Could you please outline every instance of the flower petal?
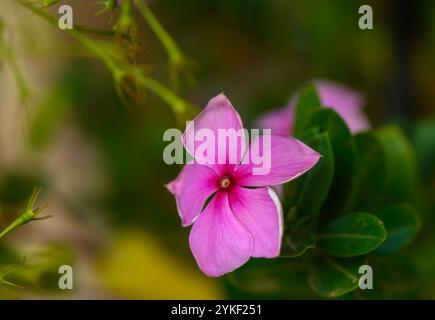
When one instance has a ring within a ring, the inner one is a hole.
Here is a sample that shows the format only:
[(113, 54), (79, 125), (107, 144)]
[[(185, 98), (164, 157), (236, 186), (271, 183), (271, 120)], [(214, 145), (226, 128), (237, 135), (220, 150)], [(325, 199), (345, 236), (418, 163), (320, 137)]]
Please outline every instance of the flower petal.
[(371, 128), (367, 116), (361, 111), (364, 104), (364, 97), (357, 91), (335, 82), (328, 80), (317, 80), (315, 82), (322, 105), (328, 108), (335, 110), (344, 120), (352, 132), (359, 132)]
[(252, 256), (257, 257), (272, 258), (278, 256), (280, 252), (281, 243), (283, 231), (282, 216), (282, 207), (277, 195), (272, 189), (267, 187), (252, 189), (234, 186), (229, 193), (230, 206), (235, 215), (243, 224), (248, 230), (252, 236), (254, 241), (254, 246)]
[[(220, 94), (210, 100), (206, 107), (188, 126), (183, 136), (183, 142), (186, 148), (194, 157), (197, 162), (203, 164), (210, 165), (215, 169), (217, 168), (212, 164), (238, 164), (241, 160), (246, 148), (245, 135), (241, 118), (228, 99), (224, 94)], [(212, 143), (214, 152), (206, 153), (201, 147), (205, 145), (205, 141)], [(199, 136), (202, 129), (207, 129), (213, 136), (211, 141), (207, 135), (201, 137)], [(220, 140), (219, 132), (226, 135), (226, 140)]]
[[(320, 79), (314, 81), (320, 98), (321, 104), (327, 108), (331, 108), (341, 116), (353, 133), (356, 133), (370, 128), (370, 123), (367, 117), (363, 112), (363, 107), (365, 103), (364, 97), (357, 91), (340, 84), (333, 81)], [(265, 129), (272, 129), (272, 134), (285, 135), (292, 134), (294, 117), (294, 110), (297, 102), (298, 96), (294, 95), (286, 107), (281, 109), (273, 110), (263, 115), (256, 121), (258, 128)]]
[[(250, 149), (243, 160), (241, 165), (237, 168), (235, 174), (238, 186), (253, 186), (257, 187), (281, 184), (289, 181), (298, 177), (313, 167), (320, 158), (320, 154), (315, 151), (300, 141), (291, 137), (275, 135), (263, 135), (255, 139), (251, 144)], [(263, 154), (261, 159), (256, 156), (259, 152)], [(266, 143), (269, 139), (270, 144)], [(268, 148), (270, 152), (267, 152)]]
[(236, 269), (248, 261), (252, 253), (253, 247), (253, 240), (251, 235), (248, 231), (235, 216), (232, 211), (229, 204), (228, 196), (226, 192), (218, 192), (201, 214), (193, 226), (190, 235), (189, 241), (192, 252), (201, 270), (207, 275), (211, 277), (217, 277)]
[(262, 116), (256, 121), (256, 126), (261, 129), (270, 129), (272, 134), (288, 136), (292, 132), (293, 120), (293, 106), (294, 105), (290, 104), (286, 107), (281, 109), (271, 111), (266, 113)]
[(219, 178), (214, 170), (206, 166), (190, 163), (191, 164), (186, 164), (176, 179), (171, 182), (165, 187), (175, 196), (178, 212), (181, 218), (183, 226), (190, 226), (201, 212), (207, 199), (218, 189)]

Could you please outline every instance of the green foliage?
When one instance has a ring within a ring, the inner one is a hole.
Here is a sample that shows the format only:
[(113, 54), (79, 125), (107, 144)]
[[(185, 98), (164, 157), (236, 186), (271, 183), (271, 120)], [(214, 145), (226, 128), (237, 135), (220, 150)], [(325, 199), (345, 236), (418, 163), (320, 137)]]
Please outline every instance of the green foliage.
[(355, 135), (358, 156), (357, 161), (357, 166), (355, 176), (346, 206), (347, 210), (374, 212), (379, 209), (384, 197), (387, 179), (385, 152), (380, 140), (373, 133), (363, 133)]
[[(310, 224), (312, 229), (317, 223), (319, 211), (328, 194), (332, 181), (334, 169), (334, 157), (329, 137), (327, 133), (314, 133), (302, 138), (304, 142), (322, 155), (317, 164), (306, 175), (294, 182), (295, 192), (288, 202), (288, 210), (294, 211), (286, 217), (301, 222), (305, 225)], [(287, 225), (292, 223), (290, 220)], [(294, 219), (293, 215), (297, 216)]]
[(320, 249), (332, 255), (339, 257), (352, 257), (366, 254), (376, 249), (386, 238), (386, 231), (381, 220), (372, 214), (364, 213), (354, 213), (345, 216), (333, 221), (326, 225), (320, 228), (317, 234), (317, 244)]
[(280, 255), (283, 257), (297, 257), (302, 255), (309, 249), (315, 249), (315, 237), (313, 233), (305, 230), (300, 230), (292, 226), (292, 221), (285, 221), (285, 230), (282, 242)]
[(376, 215), (383, 221), (388, 234), (386, 241), (377, 249), (382, 252), (395, 252), (403, 247), (413, 240), (417, 234), (420, 228), (420, 219), (416, 211), (408, 204), (396, 204), (387, 207)]
[(404, 202), (409, 202), (413, 204), (418, 203), (418, 174), (416, 160), (414, 152), (410, 143), (403, 133), (397, 127), (389, 126), (375, 132), (383, 146), (386, 157), (386, 184), (385, 203)]
[(114, 11), (119, 8), (117, 1), (118, 0), (102, 0), (94, 3), (94, 4), (98, 4), (102, 6), (102, 9), (96, 13), (96, 15), (100, 15), (106, 13), (114, 14), (113, 13)]
[(298, 138), (302, 136), (307, 128), (312, 115), (317, 111), (321, 109), (321, 104), (316, 89), (314, 85), (308, 85), (300, 90), (298, 97), (298, 101), (295, 110), (294, 136)]
[(327, 108), (323, 108), (312, 115), (310, 122), (310, 127), (316, 128), (321, 132), (325, 132), (329, 135), (334, 156), (334, 182), (331, 187), (328, 197), (325, 202), (324, 206), (331, 216), (336, 216), (342, 212), (346, 202), (341, 199), (347, 199), (350, 190), (349, 186), (352, 185), (356, 169), (357, 153), (354, 138), (345, 123), (334, 110)]
[(25, 255), (13, 250), (2, 247), (0, 247), (0, 299), (10, 298), (14, 298), (16, 294), (24, 290), (27, 292), (48, 291), (59, 292), (58, 282), (59, 276), (58, 270), (60, 265), (73, 265), (74, 259), (73, 253), (69, 248), (62, 245), (53, 244), (33, 250), (29, 250)]
[(352, 258), (336, 258), (324, 255), (314, 256), (310, 259), (309, 264), (308, 282), (313, 291), (322, 297), (331, 298), (339, 297), (356, 289), (358, 285), (360, 274), (358, 273), (360, 266), (366, 264), (366, 258), (363, 256)]
[[(181, 98), (175, 90), (168, 87), (151, 76), (143, 65), (135, 64), (135, 50), (138, 45), (137, 40), (137, 22), (133, 12), (135, 7), (141, 12), (144, 19), (154, 32), (156, 36), (168, 52), (171, 65), (178, 64), (172, 70), (172, 78), (178, 77), (178, 72), (185, 71), (192, 66), (192, 62), (184, 56), (163, 28), (147, 6), (141, 1), (126, 0), (122, 4), (119, 17), (114, 26), (115, 32), (111, 30), (101, 30), (78, 26), (64, 31), (74, 39), (84, 48), (95, 57), (105, 64), (112, 75), (115, 87), (122, 101), (127, 105), (133, 102), (140, 103), (142, 99), (142, 91), (149, 90), (158, 96), (169, 105), (179, 121), (183, 120), (192, 114), (193, 105)], [(33, 5), (23, 0), (17, 0), (17, 3), (43, 18), (54, 26), (57, 26), (57, 19), (51, 15), (38, 9)], [(115, 36), (128, 40), (127, 50), (123, 50), (113, 42), (96, 40), (88, 36), (88, 33), (107, 36)], [(189, 82), (193, 76), (189, 73)], [(177, 60), (173, 61), (175, 55)]]
[[(388, 297), (399, 298), (416, 296), (415, 283), (405, 275), (418, 272), (412, 261), (404, 262), (403, 252), (406, 246), (410, 246), (420, 229), (417, 167), (413, 150), (408, 140), (399, 128), (391, 126), (353, 135), (346, 124), (334, 110), (321, 106), (314, 86), (309, 85), (300, 91), (295, 113), (295, 135), (322, 155), (316, 166), (306, 174), (285, 186), (284, 199), (285, 226), (279, 262), (251, 262), (232, 274), (233, 281), (229, 281), (230, 292), (239, 292), (238, 297), (248, 292), (255, 298), (260, 296), (259, 288), (270, 288), (270, 294), (279, 292), (278, 297), (297, 298), (293, 289), (298, 288), (300, 298), (310, 291), (318, 297), (331, 298), (343, 297), (370, 298)], [(362, 291), (357, 287), (360, 278), (359, 267), (365, 264), (372, 265), (376, 279), (375, 289)], [(299, 265), (298, 273), (285, 266)], [(421, 145), (427, 150), (428, 144), (420, 137)], [(395, 263), (399, 264), (397, 270), (393, 270)], [(419, 152), (428, 155), (428, 151)], [(381, 278), (390, 280), (381, 282)]]
[(1, 238), (15, 229), (21, 226), (30, 222), (44, 219), (50, 217), (50, 216), (43, 217), (39, 217), (39, 214), (47, 208), (48, 204), (42, 207), (35, 208), (35, 206), (41, 191), (41, 189), (37, 189), (35, 188), (23, 212), (10, 224), (2, 231), (0, 233), (0, 238)]
[[(335, 111), (322, 106), (314, 85), (307, 85), (300, 90), (294, 112), (294, 135), (321, 154), (321, 158), (313, 169), (285, 186), (284, 209), (285, 226), (280, 259), (254, 259), (226, 277), (225, 283), (232, 297), (275, 298), (406, 298), (435, 297), (435, 239), (433, 232), (435, 205), (434, 181), (435, 167), (435, 123), (432, 119), (417, 124), (410, 136), (417, 152), (399, 127), (389, 126), (354, 135)], [(117, 223), (132, 224), (142, 220), (145, 212), (165, 211), (166, 197), (158, 206), (152, 201), (160, 195), (154, 186), (169, 177), (169, 170), (163, 169), (159, 156), (161, 129), (171, 125), (154, 116), (136, 116), (100, 106), (114, 107), (113, 101), (118, 101), (103, 82), (89, 75), (88, 70), (80, 70), (79, 90), (74, 90), (69, 83), (61, 83), (41, 101), (28, 130), (31, 145), (38, 150), (47, 145), (55, 135), (58, 124), (69, 114), (76, 117), (77, 123), (101, 148), (112, 185), (108, 211), (119, 216)], [(127, 105), (144, 102), (145, 92), (152, 92), (167, 103), (179, 121), (187, 119), (195, 112), (181, 94), (181, 80), (191, 85), (195, 65), (180, 48), (143, 0), (124, 0), (119, 9), (115, 0), (101, 0), (99, 13), (118, 14), (112, 26), (105, 30), (77, 26), (65, 33), (105, 65), (113, 78), (114, 86), (121, 100)], [(24, 254), (0, 246), (0, 296), (4, 287), (25, 286), (31, 290), (47, 289), (58, 282), (57, 266), (70, 263), (72, 259), (66, 249), (47, 247), (43, 254)], [(310, 5), (302, 5), (301, 12), (310, 13), (311, 19), (305, 19), (300, 28), (289, 28), (308, 38), (303, 40), (316, 45), (315, 59), (308, 54), (307, 59), (320, 61), (320, 72), (329, 73), (325, 67), (346, 57), (354, 64), (353, 57), (341, 53), (349, 52), (349, 46), (331, 45), (329, 34), (333, 34), (347, 23), (339, 24), (329, 31), (323, 26), (339, 13), (329, 5), (313, 11)], [(11, 178), (0, 172), (0, 212), (2, 236), (27, 222), (35, 220), (40, 210), (32, 208), (37, 194), (21, 215), (17, 211), (33, 186), (44, 184), (46, 176), (31, 179)], [(3, 36), (12, 31), (0, 21), (0, 58), (11, 70), (23, 101), (32, 94), (15, 58), (15, 52)], [(35, 2), (13, 0), (56, 27), (57, 17), (45, 9), (59, 0), (40, 0)], [(259, 20), (268, 19), (271, 25), (280, 19), (279, 15), (269, 14), (264, 1), (254, 1), (248, 7), (250, 25), (257, 28)], [(218, 58), (207, 58), (200, 79), (207, 79), (215, 66), (209, 60), (239, 60), (237, 56), (233, 59), (221, 59), (226, 53), (218, 38), (215, 46), (195, 48), (202, 52), (211, 51)], [(146, 26), (161, 46), (162, 53), (145, 43), (146, 58), (136, 60), (136, 52), (144, 45), (138, 42), (139, 26)], [(370, 263), (375, 273), (375, 290), (358, 291), (359, 266)], [(247, 7), (243, 1), (226, 1), (212, 5), (214, 14), (219, 8), (227, 18), (232, 8), (238, 8), (236, 18), (240, 22)], [(382, 32), (369, 36), (378, 47), (362, 60), (382, 66), (386, 55), (376, 54), (384, 44)], [(143, 221), (153, 221), (159, 234), (164, 229), (164, 237), (177, 238), (169, 227), (170, 218), (162, 214)], [(263, 81), (254, 91), (262, 90), (271, 95), (284, 95), (283, 85), (270, 81), (273, 94)], [(210, 11), (209, 5), (196, 1), (175, 5), (190, 14), (200, 6)], [(150, 57), (165, 54), (168, 75), (164, 74)], [(239, 51), (244, 64), (257, 58), (249, 56), (252, 46)], [(85, 92), (85, 77), (96, 83), (92, 89)], [(229, 65), (228, 70), (240, 72), (247, 66)], [(360, 68), (366, 72), (383, 73), (382, 68)], [(234, 45), (240, 39), (224, 36), (224, 41)], [(190, 41), (201, 43), (196, 39), (205, 31), (197, 30)], [(290, 50), (294, 51), (294, 41), (284, 41)], [(427, 193), (421, 192), (420, 179), (424, 181)], [(262, 42), (268, 50), (274, 47), (272, 42)], [(282, 50), (282, 37), (273, 35), (279, 40), (279, 46)], [(242, 31), (243, 43), (249, 41)], [(345, 5), (345, 9), (351, 12), (353, 7)], [(192, 30), (195, 25), (179, 29)], [(144, 193), (151, 201), (143, 201)], [(177, 241), (167, 241), (171, 247)], [(345, 69), (340, 76), (347, 77)], [(188, 92), (189, 96), (202, 96)], [(236, 51), (232, 46), (229, 55)], [(272, 69), (279, 69), (271, 62)]]

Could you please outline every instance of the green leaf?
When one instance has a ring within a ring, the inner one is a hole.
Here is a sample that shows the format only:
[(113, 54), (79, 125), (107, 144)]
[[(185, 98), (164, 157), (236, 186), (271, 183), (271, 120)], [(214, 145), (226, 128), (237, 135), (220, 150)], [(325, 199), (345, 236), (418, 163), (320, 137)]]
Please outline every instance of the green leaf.
[(298, 95), (298, 99), (295, 110), (294, 135), (298, 138), (302, 136), (307, 128), (311, 117), (316, 111), (322, 108), (317, 92), (315, 85), (311, 84), (301, 89)]
[(376, 249), (386, 238), (386, 231), (381, 220), (372, 214), (366, 213), (353, 213), (340, 218), (322, 227), (317, 235), (316, 239), (318, 247), (324, 251), (338, 257), (352, 257), (366, 254)]
[(312, 297), (312, 295), (306, 281), (307, 275), (307, 268), (305, 260), (299, 259), (280, 258), (276, 259), (252, 259), (243, 266), (230, 274), (226, 277), (233, 292), (237, 290), (240, 296), (245, 297), (248, 292), (250, 297), (255, 298), (263, 297), (287, 298), (291, 296), (298, 297)]
[(418, 202), (418, 178), (415, 154), (408, 140), (399, 128), (392, 126), (388, 126), (376, 132), (376, 133), (383, 145), (386, 157), (387, 180), (386, 184), (385, 203), (409, 202), (414, 205)]
[(286, 222), (285, 226), (285, 230), (282, 242), (280, 256), (285, 257), (297, 257), (302, 255), (309, 249), (315, 249), (315, 237), (313, 233), (289, 227), (291, 224)]
[(417, 212), (409, 204), (403, 203), (389, 206), (377, 215), (382, 220), (387, 231), (387, 239), (378, 249), (378, 251), (391, 253), (396, 251), (407, 245), (417, 234), (420, 228), (421, 223)]
[(294, 184), (296, 190), (287, 207), (291, 207), (298, 220), (303, 219), (313, 226), (317, 223), (317, 219), (319, 211), (327, 196), (331, 185), (333, 175), (334, 165), (333, 155), (331, 146), (328, 135), (329, 134), (324, 133), (320, 134), (310, 134), (310, 136), (302, 139), (306, 144), (318, 152), (322, 155), (317, 164), (301, 178), (296, 180)]
[(309, 260), (308, 282), (313, 291), (322, 297), (333, 298), (341, 296), (354, 290), (358, 287), (358, 282), (361, 275), (358, 273), (360, 266), (366, 264), (366, 257), (362, 256), (353, 258), (335, 258), (325, 255), (320, 256), (314, 256)]
[(386, 163), (383, 145), (375, 135), (370, 133), (363, 133), (355, 136), (355, 138), (358, 154), (358, 160), (355, 178), (345, 211), (349, 212), (354, 211), (366, 211), (371, 212), (379, 209), (383, 199), (386, 187)]
[(312, 117), (310, 121), (309, 127), (318, 128), (319, 132), (326, 132), (329, 136), (334, 156), (334, 176), (332, 186), (325, 204), (325, 210), (328, 214), (336, 215), (342, 212), (346, 203), (342, 200), (347, 198), (351, 189), (350, 187), (356, 171), (357, 153), (354, 139), (346, 124), (334, 110), (328, 108), (324, 108), (316, 112)]

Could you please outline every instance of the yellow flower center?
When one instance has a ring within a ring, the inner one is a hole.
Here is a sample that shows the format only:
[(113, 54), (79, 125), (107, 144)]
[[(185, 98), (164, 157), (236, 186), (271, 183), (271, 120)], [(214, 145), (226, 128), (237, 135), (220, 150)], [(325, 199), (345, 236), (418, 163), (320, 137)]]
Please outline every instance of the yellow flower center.
[(224, 188), (225, 189), (229, 187), (230, 183), (231, 183), (229, 178), (228, 177), (224, 177), (221, 181), (220, 184), (221, 188)]

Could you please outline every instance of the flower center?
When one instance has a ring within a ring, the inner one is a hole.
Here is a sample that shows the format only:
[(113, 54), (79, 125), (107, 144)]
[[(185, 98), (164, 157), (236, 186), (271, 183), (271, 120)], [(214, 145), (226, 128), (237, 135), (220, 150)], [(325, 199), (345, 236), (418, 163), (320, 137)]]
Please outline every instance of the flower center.
[(231, 182), (229, 177), (223, 177), (220, 182), (220, 187), (224, 189), (228, 188), (230, 186)]

